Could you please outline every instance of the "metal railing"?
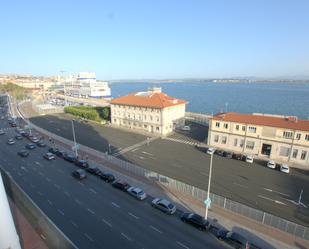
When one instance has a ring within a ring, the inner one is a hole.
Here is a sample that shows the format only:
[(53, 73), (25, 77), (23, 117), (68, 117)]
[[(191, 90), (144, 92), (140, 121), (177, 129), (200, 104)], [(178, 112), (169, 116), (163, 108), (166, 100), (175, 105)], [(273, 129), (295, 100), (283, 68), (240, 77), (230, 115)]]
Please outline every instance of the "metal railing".
[(208, 125), (209, 123), (209, 117), (213, 116), (209, 114), (196, 113), (190, 112), (186, 112), (185, 114), (185, 118), (194, 122), (204, 125)]

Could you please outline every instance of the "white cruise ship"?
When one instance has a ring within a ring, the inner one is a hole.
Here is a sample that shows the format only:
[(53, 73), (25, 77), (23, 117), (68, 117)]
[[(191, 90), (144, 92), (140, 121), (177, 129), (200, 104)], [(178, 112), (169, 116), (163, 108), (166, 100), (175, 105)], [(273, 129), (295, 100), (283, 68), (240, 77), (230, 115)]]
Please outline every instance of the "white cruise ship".
[(97, 82), (95, 73), (87, 72), (80, 72), (76, 78), (73, 78), (71, 82), (67, 82), (65, 83), (66, 87), (65, 91), (67, 96), (68, 95), (83, 98), (111, 98), (111, 91), (107, 81), (98, 81)]

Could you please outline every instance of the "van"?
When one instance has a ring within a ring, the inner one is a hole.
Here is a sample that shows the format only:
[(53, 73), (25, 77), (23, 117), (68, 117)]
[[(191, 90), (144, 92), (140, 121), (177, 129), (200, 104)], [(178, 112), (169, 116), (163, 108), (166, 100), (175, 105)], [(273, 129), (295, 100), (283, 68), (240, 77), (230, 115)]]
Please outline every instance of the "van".
[(238, 233), (229, 231), (225, 236), (224, 239), (227, 243), (231, 245), (235, 248), (240, 249), (261, 249), (261, 248), (255, 245), (250, 242), (243, 236)]

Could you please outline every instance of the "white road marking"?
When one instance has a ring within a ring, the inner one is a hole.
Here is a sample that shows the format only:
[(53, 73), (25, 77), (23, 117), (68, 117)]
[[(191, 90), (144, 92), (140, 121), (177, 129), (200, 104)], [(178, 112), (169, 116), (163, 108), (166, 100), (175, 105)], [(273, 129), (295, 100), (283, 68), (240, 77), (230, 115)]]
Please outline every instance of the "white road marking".
[(132, 240), (129, 236), (123, 233), (120, 234), (125, 238), (130, 241)]
[(40, 165), (40, 163), (36, 161), (35, 163), (36, 165)]
[(49, 200), (46, 201), (52, 206), (52, 202)]
[(42, 234), (40, 234), (40, 237), (44, 240), (46, 240), (46, 237)]
[(22, 176), (22, 174), (20, 172), (16, 173), (20, 176)]
[(153, 154), (143, 151), (141, 153), (148, 155), (153, 156)]
[(55, 187), (59, 189), (60, 189), (60, 186), (58, 184), (54, 184)]
[(79, 181), (78, 181), (79, 184), (83, 186), (85, 185), (81, 182)]
[(188, 247), (182, 243), (178, 241), (176, 241), (176, 243), (184, 248), (189, 249), (189, 247)]
[(45, 175), (41, 172), (39, 172), (39, 175), (43, 176)]
[(46, 180), (49, 182), (51, 182), (51, 179), (47, 177), (46, 176)]
[(63, 193), (69, 197), (70, 195), (67, 191), (63, 191), (65, 192)]
[(283, 205), (287, 206), (285, 205), (288, 205), (280, 201), (275, 200), (275, 203)]
[(130, 152), (135, 152), (135, 151), (139, 150), (139, 148), (136, 148)]
[(78, 228), (78, 226), (75, 222), (71, 221), (70, 222), (74, 227)]
[(144, 159), (146, 159), (144, 157), (140, 156), (138, 157), (143, 160)]
[(140, 218), (130, 212), (128, 212), (129, 215), (136, 219), (138, 219)]
[(57, 211), (62, 215), (64, 216), (64, 212), (58, 209)]
[(153, 229), (155, 231), (161, 234), (162, 234), (162, 231), (161, 231), (157, 228), (151, 225), (149, 227)]
[(290, 195), (277, 191), (270, 189), (266, 188), (262, 188), (265, 190), (269, 192), (272, 192), (280, 194), (285, 196), (290, 197)]
[(249, 188), (247, 186), (240, 184), (236, 182), (233, 182), (234, 185), (244, 188)]
[(28, 170), (24, 167), (23, 166), (20, 168), (26, 172), (28, 172)]
[(107, 221), (106, 220), (102, 218), (102, 220), (104, 223), (110, 227), (112, 227), (112, 224)]
[(280, 201), (269, 198), (262, 195), (258, 195), (258, 197), (271, 201), (276, 203), (277, 204), (284, 205), (288, 205)]
[(95, 241), (86, 233), (84, 233), (84, 236), (90, 240), (91, 242)]
[(81, 203), (78, 199), (74, 199), (76, 200), (74, 201), (80, 205)]
[(87, 211), (93, 214), (94, 214), (96, 213), (92, 210), (88, 208), (87, 207)]
[(90, 188), (89, 190), (95, 194), (97, 193), (94, 189)]
[(118, 208), (119, 208), (121, 207), (117, 204), (113, 202), (112, 201), (112, 205)]

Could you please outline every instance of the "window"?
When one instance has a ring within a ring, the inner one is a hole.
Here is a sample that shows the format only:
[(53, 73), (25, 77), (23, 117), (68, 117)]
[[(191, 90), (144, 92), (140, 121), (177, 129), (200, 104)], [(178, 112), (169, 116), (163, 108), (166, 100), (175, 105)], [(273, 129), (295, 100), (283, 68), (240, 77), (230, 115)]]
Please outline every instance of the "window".
[(297, 158), (298, 152), (298, 151), (299, 150), (295, 149), (294, 148), (292, 156), (293, 158)]
[(220, 122), (216, 122), (216, 127), (220, 128), (218, 127), (220, 127)]
[(214, 137), (214, 142), (218, 143), (219, 139), (219, 137), (220, 136), (216, 135)]
[(150, 115), (150, 121), (154, 120), (153, 119), (152, 115)]
[(244, 145), (244, 139), (240, 139), (240, 144), (238, 145), (242, 148)]
[(305, 160), (306, 159), (307, 151), (302, 151), (301, 156), (301, 160)]
[(159, 131), (160, 130), (159, 127), (156, 127), (156, 131)]
[(234, 140), (234, 146), (237, 146), (238, 140), (236, 137)]
[(222, 136), (221, 144), (222, 142), (222, 144), (226, 144), (227, 140), (227, 137), (226, 136)]
[(239, 129), (239, 125), (236, 125), (236, 129), (238, 132)]
[(147, 119), (147, 115), (144, 115), (144, 119), (146, 122)]
[(246, 129), (246, 127), (244, 126), (242, 126), (242, 131), (245, 131)]
[(309, 141), (309, 134), (306, 134), (305, 136), (305, 140), (308, 141)]
[(224, 125), (225, 130), (226, 129), (228, 129), (228, 124), (226, 122)]
[(281, 156), (288, 157), (289, 153), (290, 153), (290, 149), (287, 147), (285, 147), (281, 146), (280, 149), (279, 155)]
[(158, 123), (159, 121), (159, 117), (157, 115), (156, 120)]
[(293, 133), (288, 131), (284, 131), (283, 133), (283, 137), (287, 139), (291, 139), (293, 137)]
[(256, 133), (256, 127), (253, 127), (249, 126), (248, 128), (248, 132), (252, 133)]
[(298, 140), (302, 139), (301, 138), (301, 134), (299, 133), (297, 133), (296, 138)]
[(247, 141), (246, 144), (246, 148), (248, 149), (252, 149), (250, 150), (254, 149), (255, 142), (253, 141)]
[(147, 125), (144, 125), (144, 128), (147, 128)]

